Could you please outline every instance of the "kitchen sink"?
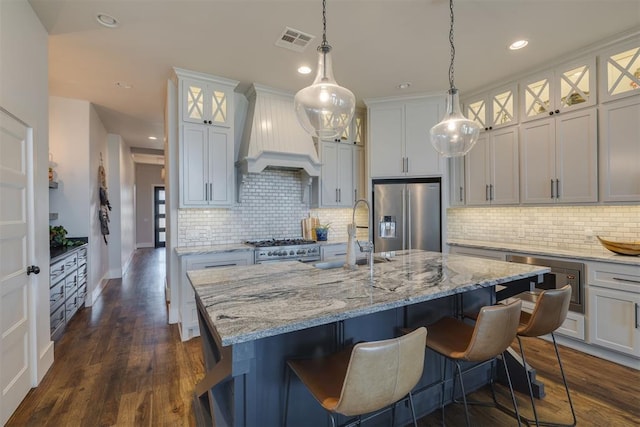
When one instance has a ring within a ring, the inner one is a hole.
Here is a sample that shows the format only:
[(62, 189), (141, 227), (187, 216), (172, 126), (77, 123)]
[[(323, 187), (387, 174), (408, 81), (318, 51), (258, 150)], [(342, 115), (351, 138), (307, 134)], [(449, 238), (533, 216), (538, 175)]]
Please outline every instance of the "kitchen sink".
[[(326, 270), (327, 269), (331, 269), (343, 267), (346, 261), (340, 260), (330, 261), (319, 262), (312, 264), (315, 268)], [(374, 257), (374, 264), (382, 263), (391, 262), (392, 260), (388, 258), (378, 257)], [(361, 266), (368, 266), (367, 258), (360, 258), (356, 260), (356, 265)]]

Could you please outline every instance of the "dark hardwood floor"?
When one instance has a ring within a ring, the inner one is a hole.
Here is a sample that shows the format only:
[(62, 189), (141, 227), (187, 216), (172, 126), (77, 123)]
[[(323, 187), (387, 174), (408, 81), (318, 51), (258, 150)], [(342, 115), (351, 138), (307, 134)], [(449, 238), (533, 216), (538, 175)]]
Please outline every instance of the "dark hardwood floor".
[[(199, 338), (181, 343), (176, 325), (168, 325), (163, 286), (165, 273), (164, 250), (145, 249), (137, 251), (130, 267), (123, 279), (110, 281), (94, 306), (80, 311), (70, 322), (64, 335), (55, 345), (55, 362), (39, 386), (31, 391), (6, 426), (171, 426), (194, 425), (195, 421), (191, 407), (194, 387), (203, 374), (203, 365)], [(561, 352), (580, 426), (640, 426), (640, 372), (562, 347)], [(539, 377), (545, 384), (547, 397), (538, 403), (542, 418), (568, 422), (570, 416), (551, 344), (539, 339), (529, 339), (525, 342), (529, 363), (537, 368)], [(480, 426), (516, 426), (515, 419), (493, 408), (476, 407), (471, 410), (473, 424)], [(449, 405), (446, 410), (446, 423), (451, 426), (464, 426), (464, 412), (461, 405)], [(421, 427), (441, 424), (440, 410), (420, 420)], [(527, 395), (518, 395), (518, 402), (525, 415), (531, 415)], [(470, 396), (477, 400), (490, 398), (489, 392), (483, 389)], [(498, 388), (500, 400), (506, 404), (509, 400), (504, 388)]]

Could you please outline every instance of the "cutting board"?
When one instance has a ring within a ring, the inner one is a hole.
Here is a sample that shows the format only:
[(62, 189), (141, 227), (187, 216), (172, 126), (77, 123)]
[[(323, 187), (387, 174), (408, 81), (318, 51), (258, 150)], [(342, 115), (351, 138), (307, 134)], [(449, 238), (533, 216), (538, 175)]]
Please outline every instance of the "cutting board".
[(301, 220), (302, 233), (303, 239), (310, 240), (317, 240), (315, 231), (315, 227), (319, 226), (319, 218), (309, 217)]

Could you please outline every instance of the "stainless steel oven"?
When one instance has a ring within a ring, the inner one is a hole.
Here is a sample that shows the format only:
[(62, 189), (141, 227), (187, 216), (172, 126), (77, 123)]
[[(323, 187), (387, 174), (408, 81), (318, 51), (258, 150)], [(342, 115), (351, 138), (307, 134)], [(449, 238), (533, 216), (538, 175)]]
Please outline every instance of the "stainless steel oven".
[(529, 292), (525, 292), (516, 296), (526, 301), (535, 302), (541, 290), (561, 288), (568, 284), (571, 286), (572, 290), (571, 300), (569, 309), (574, 312), (585, 313), (585, 294), (584, 296), (585, 266), (583, 263), (533, 257), (512, 255), (508, 255), (505, 260), (512, 262), (543, 266), (551, 268), (551, 272), (544, 275), (542, 282), (537, 284), (534, 291)]
[(250, 241), (246, 243), (256, 248), (254, 254), (256, 264), (262, 264), (286, 261), (315, 262), (320, 260), (320, 246), (314, 241), (299, 239), (280, 239), (274, 240)]

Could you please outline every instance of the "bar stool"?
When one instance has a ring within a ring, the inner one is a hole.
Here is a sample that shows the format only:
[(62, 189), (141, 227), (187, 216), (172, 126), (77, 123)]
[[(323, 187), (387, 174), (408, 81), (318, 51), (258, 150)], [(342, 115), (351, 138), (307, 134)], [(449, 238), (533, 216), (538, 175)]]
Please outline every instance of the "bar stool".
[[(459, 361), (478, 362), (492, 361), (492, 369), (494, 359), (499, 355), (504, 353), (516, 336), (521, 310), (521, 300), (508, 304), (482, 307), (474, 327), (458, 319), (450, 317), (443, 318), (428, 326), (429, 332), (429, 340), (426, 346), (445, 357), (445, 364), (447, 359), (453, 360), (456, 366), (456, 375), (459, 379), (461, 387), (467, 426), (471, 426), (464, 386), (463, 373)], [(511, 394), (514, 410), (517, 415), (518, 425), (521, 425), (516, 401), (507, 364), (503, 363)], [(441, 405), (444, 424), (444, 399), (445, 383), (443, 374), (442, 383)], [(455, 377), (452, 390), (454, 400), (455, 398)]]
[[(573, 419), (573, 424), (562, 424), (544, 421), (539, 420), (534, 399), (531, 382), (529, 375), (526, 375), (534, 417), (534, 421), (537, 426), (541, 425), (554, 426), (575, 426), (577, 421), (566, 378), (554, 334), (554, 331), (560, 327), (566, 318), (570, 303), (572, 289), (570, 285), (567, 285), (559, 289), (551, 289), (541, 292), (537, 300), (532, 313), (522, 312), (520, 318), (520, 324), (517, 331), (517, 337), (524, 366), (527, 366), (524, 352), (521, 337), (539, 337), (547, 334), (551, 335), (561, 374), (567, 396)], [(532, 420), (522, 417), (529, 425)]]
[(360, 343), (323, 358), (296, 360), (287, 360), (287, 374), (285, 394), (284, 427), (287, 425), (291, 372), (296, 374), (318, 402), (330, 415), (332, 426), (336, 426), (335, 413), (351, 417), (356, 416), (359, 425), (362, 415), (381, 410), (408, 396), (415, 427), (417, 424), (411, 391), (422, 377), (427, 330), (422, 327), (407, 335), (388, 340)]

